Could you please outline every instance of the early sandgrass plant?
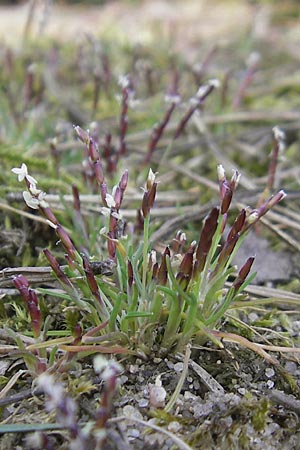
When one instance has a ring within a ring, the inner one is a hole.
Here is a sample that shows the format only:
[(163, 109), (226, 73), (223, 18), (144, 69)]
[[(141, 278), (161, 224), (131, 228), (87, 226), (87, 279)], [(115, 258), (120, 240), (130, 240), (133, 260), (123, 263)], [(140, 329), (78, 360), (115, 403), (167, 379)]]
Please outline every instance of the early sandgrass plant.
[[(77, 134), (87, 147), (103, 205), (102, 212), (107, 218), (107, 223), (99, 235), (107, 242), (107, 257), (102, 263), (109, 271), (100, 276), (88, 253), (78, 253), (69, 235), (57, 219), (47, 202), (45, 193), (37, 188), (37, 182), (28, 172), (24, 164), (18, 169), (13, 169), (20, 181), (25, 181), (27, 190), (23, 192), (24, 199), (29, 207), (40, 210), (54, 229), (66, 253), (67, 266), (63, 269), (49, 249), (44, 253), (63, 289), (62, 298), (75, 308), (81, 319), (73, 328), (73, 336), (50, 341), (42, 331), (43, 326), (36, 293), (30, 289), (24, 276), (15, 277), (14, 282), (27, 306), (32, 323), (33, 335), (37, 343), (30, 346), (31, 351), (40, 350), (45, 357), (45, 349), (53, 347), (65, 353), (65, 358), (60, 358), (60, 367), (63, 371), (64, 364), (70, 360), (70, 355), (102, 352), (135, 354), (145, 358), (155, 353), (162, 355), (172, 351), (183, 351), (188, 341), (201, 342), (211, 336), (210, 330), (218, 328), (228, 310), (234, 302), (244, 298), (243, 290), (255, 276), (249, 275), (254, 259), (251, 255), (237, 273), (232, 261), (247, 233), (271, 208), (284, 198), (285, 193), (280, 191), (267, 199), (256, 209), (247, 208), (240, 211), (228, 232), (224, 232), (231, 201), (241, 176), (236, 170), (228, 180), (222, 165), (217, 166), (220, 191), (220, 205), (213, 208), (205, 219), (199, 239), (187, 245), (185, 233), (179, 232), (159, 257), (151, 245), (151, 210), (154, 204), (158, 185), (155, 173), (150, 169), (146, 182), (141, 207), (138, 212), (138, 221), (134, 230), (127, 230), (123, 220), (121, 208), (128, 181), (128, 171), (124, 172), (111, 194), (109, 193), (97, 147), (89, 134), (76, 126)], [(136, 232), (142, 227), (142, 236), (136, 239)], [(51, 289), (39, 289), (45, 294), (51, 294)], [(224, 286), (230, 278), (232, 282), (229, 288)], [(78, 203), (77, 214), (81, 210)]]

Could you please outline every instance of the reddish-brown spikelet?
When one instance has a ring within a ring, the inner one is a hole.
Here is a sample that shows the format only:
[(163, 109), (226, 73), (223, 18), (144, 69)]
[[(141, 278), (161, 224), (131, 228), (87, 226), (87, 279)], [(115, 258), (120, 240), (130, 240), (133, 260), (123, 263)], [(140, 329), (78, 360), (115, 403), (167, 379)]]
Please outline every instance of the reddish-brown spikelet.
[(232, 285), (236, 292), (240, 288), (246, 279), (250, 271), (255, 259), (255, 257), (249, 257), (245, 263), (240, 270), (238, 275), (236, 279), (233, 283), (233, 285)]
[(71, 287), (72, 285), (71, 281), (69, 279), (66, 275), (62, 270), (57, 260), (56, 259), (48, 249), (44, 249), (43, 252), (47, 259), (52, 269), (56, 275), (59, 280), (64, 284)]
[(164, 285), (166, 285), (168, 277), (168, 272), (166, 260), (167, 257), (170, 257), (170, 250), (167, 246), (162, 256), (161, 264), (160, 265), (157, 274), (157, 276), (159, 284)]
[(200, 273), (203, 269), (206, 261), (207, 255), (210, 249), (212, 242), (213, 237), (216, 231), (218, 223), (219, 211), (218, 207), (213, 208), (205, 219), (203, 227), (201, 233), (198, 245), (197, 246), (196, 253), (195, 270), (194, 268), (195, 273)]

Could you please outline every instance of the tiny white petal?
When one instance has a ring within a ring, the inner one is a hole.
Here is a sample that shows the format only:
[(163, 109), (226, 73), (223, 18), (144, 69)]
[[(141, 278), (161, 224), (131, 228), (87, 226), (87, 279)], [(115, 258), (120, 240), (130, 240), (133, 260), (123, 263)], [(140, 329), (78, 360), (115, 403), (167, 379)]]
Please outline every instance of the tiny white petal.
[(285, 132), (280, 128), (278, 126), (274, 126), (272, 130), (275, 138), (277, 140), (285, 140), (286, 138)]
[(42, 193), (42, 191), (38, 189), (37, 189), (35, 184), (30, 184), (29, 191), (30, 189), (30, 193), (34, 196), (37, 196)]
[(29, 185), (35, 186), (38, 182), (35, 178), (29, 175), (26, 175), (26, 180), (31, 184)]
[(118, 186), (118, 185), (115, 185), (112, 190), (112, 193), (111, 195), (114, 199), (115, 197), (116, 190)]
[(118, 220), (120, 220), (122, 218), (121, 214), (120, 214), (115, 211), (111, 213), (111, 216), (117, 219)]
[(100, 210), (101, 214), (103, 214), (105, 216), (110, 216), (111, 211), (110, 208), (105, 207), (101, 207)]
[(166, 103), (170, 103), (179, 104), (181, 100), (181, 97), (177, 94), (166, 94), (164, 98), (164, 100)]
[(225, 174), (225, 170), (222, 164), (218, 164), (217, 169), (218, 178), (220, 182), (225, 180), (226, 178)]
[(150, 167), (147, 179), (151, 184), (152, 186), (155, 181), (156, 175), (157, 174), (153, 172), (151, 168)]
[(112, 195), (107, 193), (105, 197), (106, 202), (109, 209), (110, 208), (115, 207), (116, 205), (114, 198)]
[(25, 163), (22, 163), (21, 167), (19, 168), (15, 168), (11, 169), (12, 172), (18, 175), (18, 180), (19, 182), (23, 181), (28, 174), (27, 167)]
[(259, 216), (258, 212), (257, 210), (253, 210), (249, 215), (247, 218), (247, 222), (250, 224), (253, 223), (258, 220)]
[(120, 77), (119, 75), (118, 83), (121, 87), (123, 89), (128, 88), (130, 84), (130, 81), (128, 75), (121, 75)]
[(44, 201), (46, 200), (41, 200), (39, 203), (42, 208), (48, 208), (49, 206), (48, 202)]
[(179, 237), (180, 242), (186, 241), (186, 235), (183, 231), (183, 233), (181, 233), (180, 238)]
[(215, 88), (219, 88), (221, 84), (220, 81), (221, 80), (215, 79), (210, 79), (208, 82), (209, 86), (213, 86)]
[(39, 203), (38, 199), (37, 199), (31, 195), (28, 191), (24, 191), (23, 194), (24, 201), (26, 202), (27, 206), (28, 206), (33, 209), (38, 209), (39, 207)]
[(246, 62), (249, 68), (249, 66), (254, 66), (259, 63), (260, 59), (261, 61), (261, 56), (259, 52), (252, 52), (249, 56), (248, 60)]

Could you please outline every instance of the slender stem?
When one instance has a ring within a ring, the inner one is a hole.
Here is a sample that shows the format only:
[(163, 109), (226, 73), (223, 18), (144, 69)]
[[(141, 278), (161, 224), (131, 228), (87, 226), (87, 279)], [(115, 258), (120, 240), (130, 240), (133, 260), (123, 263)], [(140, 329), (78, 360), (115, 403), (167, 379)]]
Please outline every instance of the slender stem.
[(148, 262), (148, 256), (149, 236), (149, 229), (150, 217), (150, 213), (145, 217), (144, 222), (144, 232), (143, 249), (143, 253), (142, 274), (142, 300), (146, 300), (146, 286), (147, 282)]

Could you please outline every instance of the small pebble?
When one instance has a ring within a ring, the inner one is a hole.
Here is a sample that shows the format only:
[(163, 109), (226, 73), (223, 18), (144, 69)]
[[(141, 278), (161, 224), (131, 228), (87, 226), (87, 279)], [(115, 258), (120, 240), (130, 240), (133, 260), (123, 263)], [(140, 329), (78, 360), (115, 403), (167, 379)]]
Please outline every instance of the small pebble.
[(149, 393), (150, 405), (155, 408), (163, 408), (165, 405), (165, 401), (167, 393), (165, 389), (163, 387), (159, 386), (152, 386)]
[(268, 389), (272, 389), (274, 386), (274, 382), (272, 380), (268, 380), (266, 384), (267, 384)]
[(174, 370), (177, 372), (182, 372), (184, 365), (182, 362), (179, 362), (174, 365)]
[(265, 370), (265, 374), (267, 378), (270, 378), (274, 376), (275, 374), (275, 372), (273, 368), (268, 368)]
[(127, 405), (123, 407), (123, 415), (129, 418), (134, 419), (138, 419), (142, 420), (143, 418), (142, 414), (137, 409), (130, 405)]
[(129, 436), (133, 438), (138, 438), (140, 435), (140, 431), (136, 429), (132, 429), (128, 430), (128, 436)]
[(182, 427), (182, 426), (179, 422), (175, 421), (173, 421), (169, 423), (167, 429), (171, 432), (175, 433), (179, 431)]
[(166, 364), (167, 366), (170, 370), (174, 370), (174, 363), (170, 361), (167, 361)]
[(132, 363), (129, 367), (129, 372), (132, 374), (134, 374), (138, 372), (139, 370), (139, 369), (138, 365), (132, 365)]
[(252, 314), (251, 312), (248, 316), (250, 322), (254, 322), (258, 320), (258, 316), (257, 313), (252, 312)]
[(144, 408), (148, 407), (149, 404), (149, 400), (147, 399), (142, 399), (138, 402), (138, 406), (141, 408)]

